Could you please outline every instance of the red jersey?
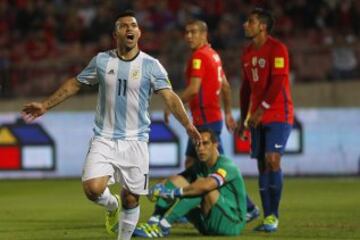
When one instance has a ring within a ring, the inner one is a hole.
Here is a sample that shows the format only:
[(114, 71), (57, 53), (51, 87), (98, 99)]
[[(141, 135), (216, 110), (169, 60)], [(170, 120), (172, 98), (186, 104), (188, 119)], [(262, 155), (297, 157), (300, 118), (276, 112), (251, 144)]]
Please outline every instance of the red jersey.
[(264, 45), (257, 49), (251, 44), (245, 49), (242, 58), (242, 65), (244, 80), (243, 87), (248, 88), (243, 91), (250, 91), (250, 113), (253, 114), (260, 104), (265, 110), (263, 117), (261, 122), (264, 124), (274, 122), (283, 122), (291, 124), (293, 123), (293, 103), (291, 95), (289, 77), (289, 60), (287, 47), (283, 43), (269, 36), (264, 44)]
[(201, 78), (201, 84), (199, 93), (190, 101), (190, 109), (192, 114), (194, 125), (201, 125), (222, 120), (222, 114), (221, 110), (220, 97), (222, 78), (224, 74), (221, 60), (217, 52), (210, 47), (210, 45), (206, 45), (193, 52), (191, 57), (188, 61), (186, 71), (186, 84), (189, 84), (191, 78)]

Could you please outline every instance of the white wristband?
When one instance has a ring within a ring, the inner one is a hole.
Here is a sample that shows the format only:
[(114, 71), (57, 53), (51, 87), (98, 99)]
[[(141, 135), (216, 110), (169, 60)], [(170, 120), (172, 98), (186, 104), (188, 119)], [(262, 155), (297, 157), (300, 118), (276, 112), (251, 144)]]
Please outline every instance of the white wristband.
[(270, 107), (270, 105), (264, 101), (262, 101), (261, 104), (265, 109), (269, 109)]

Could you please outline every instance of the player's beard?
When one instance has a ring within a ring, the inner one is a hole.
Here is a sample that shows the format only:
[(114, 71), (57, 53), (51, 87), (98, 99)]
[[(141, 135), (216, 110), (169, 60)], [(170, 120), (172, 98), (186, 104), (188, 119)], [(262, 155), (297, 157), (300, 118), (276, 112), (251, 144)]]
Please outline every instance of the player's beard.
[(252, 40), (258, 36), (259, 34), (260, 36), (261, 31), (259, 30), (255, 32), (254, 31), (251, 35), (251, 33), (247, 34), (245, 30), (245, 38), (251, 40)]

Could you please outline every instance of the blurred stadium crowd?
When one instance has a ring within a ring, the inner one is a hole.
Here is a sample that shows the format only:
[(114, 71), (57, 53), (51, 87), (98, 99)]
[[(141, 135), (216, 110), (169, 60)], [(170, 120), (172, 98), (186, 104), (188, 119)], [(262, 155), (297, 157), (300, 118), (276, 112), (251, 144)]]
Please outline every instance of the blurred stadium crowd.
[(167, 69), (175, 89), (183, 88), (184, 65), (189, 52), (183, 38), (183, 25), (189, 18), (201, 18), (208, 23), (210, 31), (210, 41), (213, 47), (219, 51), (223, 59), (225, 70), (232, 85), (240, 85), (240, 56), (242, 47), (247, 43), (241, 26), (245, 21), (247, 13), (255, 6), (267, 7), (273, 11), (277, 21), (273, 34), (288, 44), (291, 57), (292, 78), (293, 82), (333, 81), (359, 78), (360, 44), (360, 0), (270, 0), (264, 1), (242, 0), (63, 0), (0, 0), (0, 97), (37, 96), (51, 93), (66, 77), (78, 73), (98, 51), (105, 50), (113, 47), (112, 34), (115, 19), (118, 13), (126, 9), (134, 9), (142, 31), (141, 49), (159, 58)]

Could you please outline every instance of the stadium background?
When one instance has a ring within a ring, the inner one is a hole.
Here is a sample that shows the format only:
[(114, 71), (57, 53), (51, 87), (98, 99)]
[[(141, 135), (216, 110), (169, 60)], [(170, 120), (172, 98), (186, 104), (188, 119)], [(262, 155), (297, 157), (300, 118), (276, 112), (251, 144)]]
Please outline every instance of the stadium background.
[[(159, 58), (168, 71), (175, 91), (184, 88), (184, 65), (189, 52), (183, 40), (182, 28), (187, 19), (195, 16), (209, 23), (211, 44), (221, 54), (226, 72), (233, 90), (234, 115), (238, 116), (238, 88), (241, 82), (239, 70), (241, 50), (246, 43), (242, 29), (242, 25), (248, 12), (255, 6), (266, 6), (273, 10), (277, 20), (273, 34), (288, 44), (291, 61), (291, 78), (293, 95), (298, 117), (304, 130), (304, 148), (301, 153), (285, 155), (284, 161), (297, 161), (289, 175), (313, 176), (287, 180), (283, 206), (282, 231), (273, 237), (279, 239), (360, 239), (360, 213), (355, 199), (359, 199), (360, 149), (360, 96), (360, 1), (352, 0), (270, 0), (266, 1), (246, 0), (134, 0), (102, 1), (80, 0), (71, 1), (65, 0), (0, 0), (0, 165), (16, 155), (16, 151), (25, 153), (25, 147), (41, 144), (47, 147), (42, 153), (56, 160), (53, 167), (37, 160), (38, 152), (27, 149), (28, 156), (20, 165), (29, 167), (26, 171), (6, 169), (0, 170), (0, 239), (50, 239), (93, 239), (105, 239), (106, 235), (102, 229), (101, 211), (85, 201), (79, 186), (81, 167), (91, 129), (92, 115), (96, 100), (96, 89), (89, 88), (57, 107), (37, 122), (52, 139), (40, 136), (41, 131), (13, 134), (20, 111), (25, 102), (40, 99), (54, 91), (66, 78), (79, 72), (96, 52), (113, 47), (111, 35), (114, 19), (120, 11), (130, 8), (135, 9), (142, 32), (141, 49)], [(253, 176), (256, 171), (254, 162), (245, 155), (233, 155), (247, 176)], [(155, 95), (152, 103), (153, 117), (159, 121), (163, 105)], [(196, 234), (191, 227), (174, 229), (175, 238), (181, 239), (189, 234)], [(249, 192), (259, 204), (255, 179), (247, 178)], [(232, 136), (225, 134), (229, 154), (234, 154)], [(70, 163), (69, 168), (73, 167), (71, 174), (59, 175), (59, 168)], [(256, 236), (247, 228), (242, 239), (260, 239), (265, 236)], [(149, 214), (150, 204), (143, 200), (146, 209), (142, 209), (143, 220)], [(320, 169), (331, 168), (330, 172), (311, 172), (312, 165)], [(77, 180), (48, 180), (54, 177), (75, 177)], [(172, 173), (166, 169), (162, 172), (155, 168), (159, 177)], [(36, 135), (44, 142), (31, 143), (31, 139)], [(184, 144), (180, 144), (180, 156), (183, 161)], [(184, 132), (175, 132), (180, 139), (184, 138)], [(174, 122), (171, 129), (180, 129)], [(72, 138), (82, 142), (71, 142)], [(52, 153), (53, 144), (57, 150)], [(309, 159), (309, 149), (313, 149)], [(19, 180), (7, 180), (15, 177)], [(29, 180), (34, 178), (43, 180)]]
[[(98, 51), (105, 50), (113, 47), (112, 34), (113, 24), (117, 14), (125, 9), (135, 9), (142, 30), (141, 49), (160, 59), (168, 71), (175, 91), (184, 88), (184, 70), (189, 51), (183, 39), (183, 25), (190, 18), (203, 18), (209, 25), (209, 39), (213, 47), (219, 51), (223, 60), (225, 70), (233, 90), (234, 115), (238, 117), (239, 88), (241, 81), (239, 69), (241, 50), (247, 43), (242, 27), (248, 12), (256, 5), (271, 8), (277, 20), (273, 33), (288, 45), (291, 59), (291, 79), (295, 105), (303, 136), (295, 141), (297, 154), (287, 162), (294, 163), (290, 170), (285, 169), (285, 173), (296, 175), (316, 174), (349, 175), (359, 174), (360, 156), (358, 136), (360, 132), (359, 115), (360, 98), (358, 92), (360, 88), (360, 1), (345, 1), (327, 0), (315, 1), (301, 0), (291, 1), (275, 0), (269, 1), (221, 0), (181, 1), (177, 0), (97, 1), (86, 0), (68, 1), (25, 0), (9, 1), (0, 1), (0, 65), (1, 87), (0, 123), (14, 125), (18, 119), (21, 106), (28, 101), (42, 98), (51, 93), (68, 77), (77, 74)], [(54, 144), (55, 150), (45, 150), (46, 154), (55, 156), (57, 162), (45, 168), (59, 170), (67, 158), (75, 158), (77, 163), (63, 170), (69, 174), (52, 174), (56, 176), (79, 176), (88, 138), (91, 134), (91, 114), (95, 108), (97, 87), (85, 89), (79, 96), (70, 99), (39, 120), (50, 136), (47, 141), (36, 141), (32, 139), (33, 131), (3, 126), (0, 130), (0, 142), (4, 145)], [(24, 147), (16, 153), (12, 150), (5, 150), (19, 159), (22, 151), (23, 158), (18, 165), (41, 167), (41, 162), (32, 164), (32, 157), (42, 153)], [(169, 131), (174, 131), (180, 145), (168, 151), (178, 151), (178, 161), (182, 163), (186, 137), (182, 128), (173, 120)], [(255, 162), (248, 162), (246, 155), (240, 156), (234, 154), (234, 159), (238, 161), (244, 173), (252, 175), (256, 174)], [(160, 121), (163, 105), (155, 95), (152, 104), (153, 118)], [(223, 131), (228, 155), (236, 152), (231, 134)], [(160, 142), (175, 141), (174, 137), (165, 136)], [(61, 125), (63, 121), (78, 127), (65, 128)], [(332, 171), (322, 171), (324, 163)], [(9, 172), (4, 175), (0, 171), (0, 176), (9, 176)], [(13, 175), (22, 177), (22, 173)]]

